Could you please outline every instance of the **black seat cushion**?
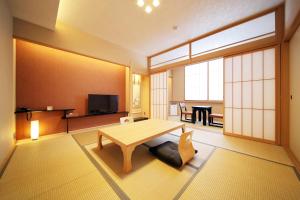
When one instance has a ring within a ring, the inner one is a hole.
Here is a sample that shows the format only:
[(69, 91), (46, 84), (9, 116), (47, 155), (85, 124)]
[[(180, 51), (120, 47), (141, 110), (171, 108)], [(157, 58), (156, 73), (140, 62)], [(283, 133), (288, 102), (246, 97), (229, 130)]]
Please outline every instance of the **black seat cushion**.
[(174, 167), (179, 168), (182, 166), (182, 161), (180, 155), (178, 151), (178, 144), (175, 143), (170, 141), (167, 141), (157, 146), (149, 148), (149, 151), (154, 155), (164, 162)]

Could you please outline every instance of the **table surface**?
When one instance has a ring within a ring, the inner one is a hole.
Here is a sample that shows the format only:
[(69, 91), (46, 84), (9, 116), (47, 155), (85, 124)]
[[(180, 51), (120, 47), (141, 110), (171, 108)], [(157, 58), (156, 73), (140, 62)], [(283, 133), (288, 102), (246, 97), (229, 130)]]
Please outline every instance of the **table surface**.
[(212, 106), (191, 106), (194, 108), (212, 108)]
[(148, 119), (150, 120), (146, 120), (127, 124), (122, 124), (118, 125), (99, 129), (103, 136), (104, 136), (116, 143), (123, 146), (123, 145), (128, 146), (136, 144), (140, 144), (151, 139), (164, 134), (170, 131), (178, 129), (184, 127), (184, 123), (164, 120), (152, 119)]

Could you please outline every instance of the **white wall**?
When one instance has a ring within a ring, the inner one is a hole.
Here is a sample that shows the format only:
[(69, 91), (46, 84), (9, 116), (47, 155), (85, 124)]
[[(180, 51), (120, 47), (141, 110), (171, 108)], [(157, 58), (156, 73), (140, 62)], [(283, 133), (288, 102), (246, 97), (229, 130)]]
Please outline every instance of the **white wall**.
[(146, 60), (146, 56), (138, 54), (115, 44), (109, 42), (101, 39), (97, 37), (80, 31), (74, 28), (59, 21), (57, 22), (56, 27), (54, 31), (14, 18), (14, 36), (20, 38), (46, 45), (51, 47), (73, 52), (85, 55), (104, 60), (113, 62), (127, 66), (131, 66), (133, 73), (147, 73)]
[(13, 55), (13, 42), (12, 33), (13, 23), (11, 14), (7, 4), (5, 0), (0, 0), (0, 57), (0, 106), (1, 110), (0, 117), (0, 170), (2, 169), (12, 151), (14, 147), (15, 142), (14, 138), (15, 126), (15, 118), (14, 114), (15, 106), (15, 97), (14, 86), (15, 82), (14, 78)]
[(299, 55), (300, 49), (300, 27), (298, 27), (298, 29), (291, 40), (290, 41), (289, 55), (290, 69), (290, 94), (294, 97), (290, 101), (290, 148), (298, 160), (299, 162), (300, 160), (300, 125), (299, 121), (300, 103), (300, 81), (299, 77), (300, 73), (300, 59)]

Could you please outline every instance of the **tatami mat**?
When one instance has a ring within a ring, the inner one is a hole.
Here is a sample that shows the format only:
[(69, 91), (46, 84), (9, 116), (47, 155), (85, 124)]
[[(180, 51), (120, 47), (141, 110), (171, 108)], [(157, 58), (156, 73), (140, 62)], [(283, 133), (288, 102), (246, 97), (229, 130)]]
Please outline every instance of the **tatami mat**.
[[(263, 143), (234, 137), (226, 136), (222, 134), (217, 134), (213, 132), (205, 131), (197, 129), (193, 129), (193, 140), (201, 143), (217, 147), (219, 147), (238, 152), (268, 160), (288, 165), (293, 166), (293, 164), (289, 158), (285, 150), (280, 146)], [(76, 138), (74, 134), (73, 137), (82, 145), (90, 144), (97, 142), (97, 133), (88, 132), (87, 134), (85, 133), (76, 134)], [(172, 134), (178, 137), (180, 136), (181, 132), (180, 130), (176, 131), (173, 131)], [(153, 145), (158, 144), (158, 140), (154, 140), (147, 144)]]
[(126, 174), (122, 172), (123, 160), (122, 153), (120, 147), (112, 143), (107, 143), (101, 151), (97, 148), (97, 144), (94, 144), (85, 146), (88, 152), (95, 160), (99, 165), (123, 191), (131, 199), (173, 199), (177, 194), (197, 171), (197, 169), (188, 165), (187, 165), (182, 169), (178, 170), (160, 161), (150, 154), (147, 147), (142, 145), (138, 146), (134, 152), (132, 157), (133, 169), (130, 173)]
[[(74, 184), (71, 182), (76, 181), (75, 186), (80, 184), (85, 185), (87, 182), (80, 178), (88, 175), (94, 172), (99, 173), (93, 164), (88, 159), (70, 135), (65, 135), (47, 140), (41, 140), (24, 144), (18, 145), (15, 152), (10, 161), (3, 175), (0, 180), (0, 193), (1, 199), (28, 199), (42, 197), (44, 193), (51, 193), (52, 189), (57, 191), (57, 188), (61, 188), (61, 190), (69, 184)], [(90, 185), (91, 190), (97, 190), (89, 192), (100, 193), (105, 190), (104, 194), (109, 192), (111, 196), (116, 198), (118, 197), (102, 177), (98, 175), (98, 182), (93, 183), (95, 185)], [(102, 185), (98, 185), (98, 183), (102, 181)], [(61, 196), (63, 199), (68, 196)], [(66, 189), (64, 193), (68, 193)], [(80, 199), (79, 197), (74, 199)]]
[[(239, 138), (235, 137), (228, 136), (220, 134), (216, 134), (211, 132), (194, 129), (192, 129), (194, 132), (193, 136), (193, 140), (206, 144), (242, 153), (253, 156), (272, 161), (280, 163), (287, 165), (293, 166), (293, 163), (292, 163), (283, 147), (275, 145), (258, 142)], [(172, 134), (179, 136), (181, 135), (181, 131), (173, 131)]]
[(202, 199), (207, 200), (224, 199), (261, 200), (286, 200), (296, 200), (300, 199), (300, 183), (294, 173), (293, 169), (290, 167), (278, 164), (260, 159), (221, 149), (217, 149), (199, 173), (195, 177), (191, 183), (182, 195), (180, 199), (192, 200), (195, 199), (199, 200)]
[(98, 133), (96, 132), (98, 132), (96, 129), (95, 131), (91, 131), (82, 133), (72, 134), (72, 135), (80, 145), (86, 145), (91, 144), (97, 142), (98, 138)]

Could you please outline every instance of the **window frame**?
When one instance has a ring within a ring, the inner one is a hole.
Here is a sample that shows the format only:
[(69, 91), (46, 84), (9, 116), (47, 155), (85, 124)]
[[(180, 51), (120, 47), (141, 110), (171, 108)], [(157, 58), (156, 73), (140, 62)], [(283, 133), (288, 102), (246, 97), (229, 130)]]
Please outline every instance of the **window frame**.
[[(222, 104), (224, 101), (224, 57), (219, 57), (217, 58), (216, 58), (208, 60), (195, 63), (194, 63), (187, 65), (184, 66), (184, 101), (187, 102), (191, 102), (208, 103), (218, 103)], [(185, 69), (187, 66), (201, 64), (199, 63), (204, 63), (207, 62), (207, 99), (205, 100), (194, 100), (186, 99), (186, 73)], [(219, 60), (217, 59), (222, 59), (223, 66), (223, 72), (222, 77), (223, 75), (222, 88), (223, 91), (222, 96), (222, 100), (210, 100), (209, 97), (209, 63), (210, 61)]]

